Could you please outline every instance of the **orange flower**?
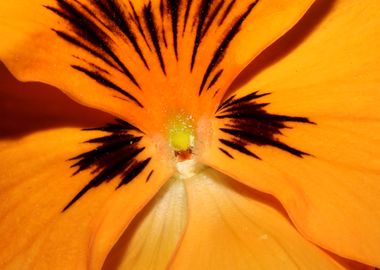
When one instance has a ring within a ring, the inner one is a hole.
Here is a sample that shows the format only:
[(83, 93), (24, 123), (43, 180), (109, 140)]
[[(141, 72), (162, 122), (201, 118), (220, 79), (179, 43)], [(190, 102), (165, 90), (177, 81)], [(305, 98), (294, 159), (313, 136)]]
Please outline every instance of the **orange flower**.
[[(0, 44), (0, 57), (10, 71), (21, 80), (43, 82), (57, 87), (79, 103), (114, 115), (117, 119), (111, 123), (84, 131), (67, 124), (33, 132), (19, 139), (3, 139), (0, 143), (0, 217), (0, 269), (202, 269), (373, 269), (380, 266), (380, 179), (379, 70), (380, 2), (373, 0), (359, 2), (352, 0), (317, 1), (245, 0), (212, 1), (208, 0), (117, 1), (105, 0), (19, 0), (0, 2), (0, 28), (3, 38)], [(80, 119), (86, 109), (82, 107), (71, 114)]]

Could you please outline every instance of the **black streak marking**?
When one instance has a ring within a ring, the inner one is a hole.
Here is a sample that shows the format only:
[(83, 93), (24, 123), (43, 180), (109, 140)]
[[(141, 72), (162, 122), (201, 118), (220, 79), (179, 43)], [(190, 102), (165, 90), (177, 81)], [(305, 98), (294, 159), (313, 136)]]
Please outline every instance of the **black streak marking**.
[(223, 69), (222, 69), (218, 72), (217, 72), (213, 79), (211, 81), (207, 88), (208, 91), (215, 83), (216, 83), (223, 72)]
[(232, 159), (234, 159), (234, 157), (226, 150), (220, 147), (218, 149), (223, 153)]
[(189, 13), (191, 8), (192, 0), (187, 0), (187, 3), (184, 17), (184, 21), (182, 33), (182, 37), (184, 35), (186, 28), (189, 15)]
[(146, 179), (146, 182), (148, 182), (153, 174), (154, 172), (154, 170), (151, 170)]
[(168, 0), (168, 3), (171, 11), (172, 27), (173, 39), (175, 55), (177, 60), (178, 60), (178, 50), (177, 45), (178, 27), (178, 15), (180, 3), (180, 0)]
[(140, 107), (143, 108), (143, 105), (132, 95), (103, 76), (100, 73), (92, 71), (89, 70), (77, 65), (72, 65), (72, 68), (79, 71), (83, 73), (92, 79), (104, 86), (112, 89), (122, 94), (127, 97), (135, 103)]
[(139, 32), (143, 38), (149, 50), (151, 50), (150, 46), (148, 42), (144, 32), (138, 15), (131, 1), (129, 1), (129, 3), (133, 13), (133, 17), (139, 31)]
[(139, 162), (136, 162), (132, 165), (135, 165), (130, 167), (129, 168), (124, 174), (124, 176), (122, 180), (119, 184), (116, 189), (118, 189), (123, 185), (127, 184), (130, 182), (137, 176), (141, 173), (148, 164), (150, 162), (151, 158), (148, 158), (143, 161)]
[(211, 73), (221, 60), (224, 54), (230, 43), (239, 31), (242, 24), (247, 17), (251, 12), (258, 2), (258, 0), (256, 0), (256, 1), (249, 5), (249, 6), (244, 14), (237, 20), (219, 46), (216, 50), (212, 59), (209, 64), (203, 77), (203, 79), (199, 90), (199, 94), (200, 96), (202, 92), (207, 80)]
[(114, 62), (122, 69), (124, 74), (130, 79), (132, 83), (139, 87), (139, 85), (134, 77), (119, 58), (115, 55), (110, 46), (111, 41), (108, 35), (101, 29), (89, 18), (76, 8), (72, 5), (63, 0), (57, 0), (58, 5), (60, 9), (55, 8), (50, 6), (43, 6), (46, 8), (57, 14), (59, 16), (69, 22), (72, 27), (72, 30), (81, 38), (88, 42), (101, 51), (113, 59)]
[(108, 28), (106, 24), (100, 20), (96, 14), (89, 8), (78, 0), (74, 0), (77, 4), (81, 6), (81, 8), (85, 10), (89, 15), (105, 27)]
[(162, 23), (161, 26), (162, 24), (162, 34), (164, 46), (167, 48), (168, 45), (167, 44), (165, 29), (165, 25), (164, 23), (165, 19), (164, 10), (165, 6), (164, 8), (164, 0), (161, 0), (160, 3), (160, 15)]
[(216, 6), (214, 10), (209, 17), (206, 24), (205, 25), (202, 34), (202, 39), (205, 36), (211, 25), (214, 22), (215, 18), (218, 14), (222, 7), (224, 3), (224, 0), (221, 0), (217, 6)]
[(94, 149), (70, 159), (78, 161), (71, 166), (78, 168), (74, 175), (88, 169), (92, 169), (92, 173), (96, 174), (88, 184), (84, 186), (72, 200), (64, 207), (63, 212), (65, 211), (77, 201), (86, 193), (91, 189), (97, 187), (102, 184), (110, 181), (119, 176), (122, 178), (117, 188), (128, 183), (141, 173), (148, 164), (151, 159), (151, 157), (139, 162), (138, 158), (139, 154), (144, 151), (144, 147), (139, 147), (139, 143), (142, 137), (131, 134), (130, 131), (137, 131), (139, 130), (123, 120), (117, 119), (116, 123), (109, 124), (104, 127), (88, 129), (86, 130), (100, 130), (111, 134), (106, 136), (89, 140), (87, 143), (91, 143), (99, 145)]
[(122, 7), (115, 1), (110, 1), (98, 0), (94, 2), (104, 13), (107, 17), (109, 21), (113, 22), (118, 28), (127, 38), (131, 43), (134, 49), (146, 67), (149, 71), (149, 67), (137, 42), (135, 36), (130, 29), (130, 26), (126, 20), (126, 14), (122, 11)]
[(224, 108), (229, 105), (229, 104), (235, 97), (235, 95), (233, 95), (231, 96), (219, 105), (217, 110), (216, 113), (223, 109)]
[(220, 90), (221, 89), (219, 89), (215, 91), (213, 97), (214, 99), (215, 97), (218, 93)]
[(237, 0), (232, 0), (234, 1), (231, 1), (229, 5), (227, 7), (224, 13), (219, 22), (218, 26), (221, 26), (230, 12), (232, 8), (236, 1)]
[(298, 157), (310, 156), (309, 154), (292, 147), (280, 141), (276, 136), (282, 134), (281, 130), (289, 127), (285, 123), (293, 122), (296, 123), (315, 124), (308, 119), (309, 118), (271, 114), (263, 110), (269, 103), (258, 103), (256, 100), (261, 97), (268, 95), (268, 93), (259, 94), (258, 91), (239, 98), (232, 96), (221, 104), (218, 108), (216, 118), (224, 121), (224, 127), (219, 129), (230, 138), (228, 139), (220, 139), (220, 142), (224, 145), (247, 155), (260, 158), (245, 147), (251, 144), (262, 146), (271, 146), (280, 149)]
[(108, 59), (101, 54), (87, 46), (80, 41), (74, 37), (63, 32), (58, 30), (52, 29), (57, 35), (66, 41), (87, 51), (94, 56), (100, 59), (106, 63), (110, 66), (122, 72), (122, 70), (117, 67)]
[(247, 149), (246, 148), (245, 146), (238, 142), (229, 141), (224, 139), (219, 139), (220, 142), (225, 145), (242, 153), (253, 157), (259, 159), (261, 159), (256, 155), (252, 153), (252, 152)]
[(234, 105), (241, 103), (246, 103), (262, 97), (269, 95), (271, 93), (265, 93), (259, 94), (258, 91), (255, 91), (252, 93), (237, 99), (231, 100), (228, 103), (229, 107), (232, 108), (233, 108)]
[(88, 61), (83, 58), (73, 55), (71, 55), (75, 58), (86, 63), (98, 71), (109, 75), (111, 74), (106, 70), (99, 66), (93, 63)]
[(97, 131), (111, 132), (117, 133), (123, 131), (123, 132), (128, 131), (136, 131), (140, 133), (144, 134), (141, 130), (125, 121), (121, 119), (117, 118), (116, 120), (115, 118), (116, 123), (109, 123), (104, 126), (100, 127), (92, 128), (87, 128), (82, 130), (88, 131), (92, 131), (96, 130)]
[(245, 141), (259, 145), (266, 145), (273, 146), (280, 149), (288, 152), (298, 157), (301, 157), (305, 155), (310, 155), (306, 153), (305, 153), (276, 140), (267, 137), (263, 135), (253, 134), (247, 131), (245, 131), (237, 129), (232, 129), (222, 128), (221, 131), (234, 136)]
[(161, 68), (164, 74), (166, 75), (165, 65), (162, 56), (157, 33), (156, 25), (154, 19), (154, 17), (152, 11), (152, 6), (150, 1), (149, 4), (145, 6), (143, 12), (144, 12), (144, 16), (150, 35), (152, 41), (155, 48), (156, 53), (160, 63)]
[(199, 18), (195, 18), (198, 20), (198, 24), (194, 43), (193, 51), (192, 53), (191, 66), (190, 70), (192, 71), (194, 67), (196, 57), (197, 53), (202, 37), (202, 30), (212, 1), (208, 0), (203, 0), (200, 7), (199, 14)]

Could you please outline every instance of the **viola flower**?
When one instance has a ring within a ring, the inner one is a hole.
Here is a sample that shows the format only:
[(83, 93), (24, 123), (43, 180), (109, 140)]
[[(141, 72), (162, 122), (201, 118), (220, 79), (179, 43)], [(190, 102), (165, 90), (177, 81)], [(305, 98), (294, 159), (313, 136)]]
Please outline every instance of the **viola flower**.
[(79, 103), (112, 114), (116, 120), (94, 128), (58, 127), (33, 132), (19, 139), (3, 139), (0, 144), (0, 217), (0, 269), (336, 269), (373, 269), (380, 266), (380, 127), (379, 117), (380, 79), (379, 60), (380, 2), (375, 0), (356, 1), (352, 0), (317, 1), (309, 0), (198, 0), (20, 0), (0, 2), (0, 58), (19, 80), (43, 82), (57, 87)]

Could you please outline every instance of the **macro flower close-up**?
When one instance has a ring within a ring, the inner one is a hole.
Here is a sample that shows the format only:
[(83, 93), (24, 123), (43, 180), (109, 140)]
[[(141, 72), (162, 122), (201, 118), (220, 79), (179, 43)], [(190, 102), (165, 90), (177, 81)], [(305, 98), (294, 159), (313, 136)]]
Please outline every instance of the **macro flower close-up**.
[(253, 269), (359, 270), (380, 268), (380, 2), (375, 0), (16, 0), (1, 0), (0, 5), (0, 151), (0, 269), (100, 269), (104, 270), (141, 269)]

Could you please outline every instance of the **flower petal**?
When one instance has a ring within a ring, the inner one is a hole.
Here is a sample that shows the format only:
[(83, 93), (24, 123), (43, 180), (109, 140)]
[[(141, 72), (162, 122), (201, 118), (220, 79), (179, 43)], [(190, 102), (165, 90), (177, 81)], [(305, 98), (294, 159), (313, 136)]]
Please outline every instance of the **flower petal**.
[[(205, 162), (219, 169), (250, 186), (274, 195), (281, 201), (298, 229), (311, 241), (339, 255), (371, 265), (380, 267), (380, 123), (378, 102), (380, 98), (380, 70), (378, 65), (380, 58), (379, 44), (380, 28), (379, 11), (380, 5), (378, 1), (366, 1), (360, 5), (353, 1), (338, 0), (331, 3), (321, 3), (319, 9), (327, 5), (327, 14), (301, 42), (275, 63), (249, 80), (242, 77), (246, 82), (236, 96), (241, 97), (257, 89), (273, 94), (258, 98), (257, 102), (262, 104), (271, 103), (264, 108), (268, 114), (301, 120), (305, 123), (291, 123), (289, 118), (284, 123), (291, 129), (283, 127), (274, 137), (273, 146), (246, 145), (245, 149), (258, 156), (261, 160), (250, 157), (235, 150), (229, 152), (237, 161), (233, 161), (229, 157), (217, 149), (221, 145), (217, 138), (225, 138), (227, 134), (216, 130), (212, 150), (204, 156)], [(316, 15), (311, 14), (311, 20), (306, 19), (276, 46), (269, 49), (259, 62), (253, 64), (251, 68), (265, 67), (273, 57), (280, 56), (279, 51), (286, 51), (286, 45), (297, 39), (304, 26), (310, 24)], [(227, 122), (216, 120), (215, 130), (223, 127)], [(288, 153), (291, 149), (300, 151), (298, 155)]]
[(20, 137), (26, 134), (39, 130), (62, 126), (78, 127), (81, 128), (98, 126), (108, 122), (113, 121), (113, 117), (103, 112), (91, 108), (85, 107), (75, 102), (59, 91), (55, 88), (42, 83), (22, 83), (16, 80), (10, 73), (3, 64), (0, 64), (0, 113), (1, 117), (0, 126), (0, 139)]
[(188, 226), (181, 244), (172, 264), (172, 269), (345, 269), (324, 252), (303, 238), (293, 227), (280, 210), (276, 209), (277, 203), (272, 197), (258, 193), (211, 169), (207, 169), (198, 175), (186, 180), (186, 188), (188, 193), (189, 215)]
[(148, 204), (144, 210), (140, 212), (127, 229), (121, 238), (108, 256), (103, 269), (107, 270), (116, 269), (165, 269), (171, 260), (183, 233), (187, 218), (187, 198), (184, 184), (182, 180), (174, 178), (166, 184), (153, 200)]
[[(115, 191), (116, 181), (110, 181), (90, 190), (66, 210), (62, 211), (67, 205), (88, 183), (94, 176), (91, 172), (85, 171), (73, 177), (68, 159), (89, 149), (89, 145), (81, 142), (90, 138), (105, 133), (96, 131), (86, 132), (70, 128), (60, 128), (46, 131), (42, 131), (16, 141), (7, 141), (7, 145), (2, 145), (0, 152), (2, 163), (0, 170), (0, 202), (0, 232), (2, 236), (0, 258), (0, 268), (23, 269), (60, 269), (64, 264), (66, 269), (99, 269), (113, 245), (131, 220), (137, 213), (154, 195), (169, 176), (170, 170), (152, 158), (151, 162), (148, 166), (154, 166), (154, 173), (146, 183), (149, 170), (145, 170), (128, 184)], [(143, 153), (148, 155), (153, 154), (148, 147)]]
[[(169, 115), (180, 110), (191, 113), (194, 117), (210, 112), (222, 97), (224, 92), (235, 77), (251, 60), (298, 21), (313, 2), (313, 0), (296, 0), (291, 2), (275, 0), (267, 1), (248, 0), (212, 1), (154, 1), (34, 0), (24, 0), (15, 2), (4, 1), (0, 2), (0, 29), (5, 37), (0, 45), (0, 57), (17, 77), (23, 80), (38, 80), (56, 86), (78, 101), (90, 106), (104, 110), (129, 121), (145, 131), (159, 131)], [(203, 91), (208, 93), (200, 98)], [(210, 101), (216, 94), (216, 100)]]

